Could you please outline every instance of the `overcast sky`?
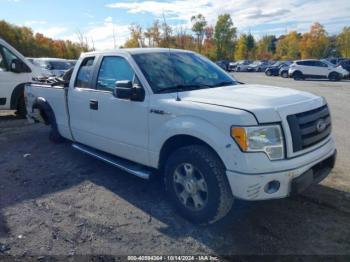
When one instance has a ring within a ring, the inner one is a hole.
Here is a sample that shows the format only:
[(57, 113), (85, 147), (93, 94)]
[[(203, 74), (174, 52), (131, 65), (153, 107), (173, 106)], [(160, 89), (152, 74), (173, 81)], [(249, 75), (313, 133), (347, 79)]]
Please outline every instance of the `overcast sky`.
[(345, 26), (350, 26), (350, 0), (263, 0), (200, 0), (188, 1), (184, 0), (164, 1), (151, 0), (147, 1), (137, 0), (124, 0), (118, 1), (94, 0), (0, 0), (0, 18), (17, 25), (25, 25), (31, 27), (36, 32), (40, 32), (52, 38), (77, 40), (77, 31), (83, 32), (89, 40), (94, 39), (96, 49), (113, 49), (113, 29), (115, 33), (118, 45), (122, 45), (128, 36), (128, 28), (131, 23), (137, 23), (144, 27), (150, 26), (153, 20), (158, 18), (162, 20), (163, 12), (168, 23), (174, 26), (182, 26), (190, 30), (190, 17), (199, 13), (203, 14), (210, 24), (215, 25), (216, 19), (219, 14), (226, 13), (230, 14), (239, 33), (245, 33), (250, 32), (258, 37), (268, 34), (280, 35), (292, 30), (303, 32), (307, 31), (312, 23), (317, 21), (325, 25), (329, 33), (337, 33)]

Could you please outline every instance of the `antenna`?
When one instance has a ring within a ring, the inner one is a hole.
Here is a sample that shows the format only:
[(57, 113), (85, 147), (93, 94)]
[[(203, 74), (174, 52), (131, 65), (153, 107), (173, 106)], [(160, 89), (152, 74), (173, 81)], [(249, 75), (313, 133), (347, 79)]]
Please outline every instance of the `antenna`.
[(114, 45), (114, 49), (117, 49), (116, 44), (116, 40), (115, 31), (115, 27), (113, 23), (113, 35)]
[[(166, 40), (168, 51), (170, 62), (171, 60), (171, 51), (169, 43), (168, 33), (167, 30), (167, 25), (168, 27), (165, 17), (164, 12), (163, 10), (163, 14), (164, 26)], [(179, 94), (179, 87), (176, 92), (176, 101), (181, 101)], [(173, 81), (175, 84), (175, 74), (173, 69)]]

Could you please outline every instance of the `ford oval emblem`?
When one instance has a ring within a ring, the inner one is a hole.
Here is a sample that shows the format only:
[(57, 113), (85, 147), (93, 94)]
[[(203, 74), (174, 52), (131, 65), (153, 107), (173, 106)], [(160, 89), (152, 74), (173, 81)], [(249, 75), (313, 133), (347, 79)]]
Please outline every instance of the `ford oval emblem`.
[(317, 122), (316, 127), (317, 131), (320, 133), (324, 131), (326, 129), (327, 125), (325, 121), (326, 120), (321, 119)]

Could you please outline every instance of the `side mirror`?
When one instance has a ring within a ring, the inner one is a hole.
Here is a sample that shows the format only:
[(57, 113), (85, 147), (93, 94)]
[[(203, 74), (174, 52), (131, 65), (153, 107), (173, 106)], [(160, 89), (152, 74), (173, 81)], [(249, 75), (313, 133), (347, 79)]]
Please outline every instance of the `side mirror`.
[(145, 92), (143, 88), (140, 86), (132, 83), (132, 81), (124, 80), (126, 81), (118, 81), (116, 82), (116, 86), (114, 92), (114, 96), (120, 99), (135, 101), (144, 101), (145, 96)]
[(22, 72), (21, 68), (22, 70), (21, 62), (17, 59), (13, 59), (10, 64), (10, 71), (16, 73), (20, 73)]
[(13, 59), (10, 64), (10, 71), (16, 73), (18, 73), (29, 72), (26, 65), (20, 60), (18, 59)]

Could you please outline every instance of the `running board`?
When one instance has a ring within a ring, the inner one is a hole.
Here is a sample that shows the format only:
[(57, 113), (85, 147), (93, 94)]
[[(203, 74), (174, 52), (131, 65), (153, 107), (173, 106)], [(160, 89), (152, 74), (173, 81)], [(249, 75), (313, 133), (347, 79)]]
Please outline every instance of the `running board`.
[(146, 180), (150, 178), (151, 174), (150, 170), (143, 166), (121, 158), (112, 155), (98, 150), (81, 144), (72, 144), (72, 147), (82, 152), (101, 160), (106, 162), (131, 174), (132, 174)]

